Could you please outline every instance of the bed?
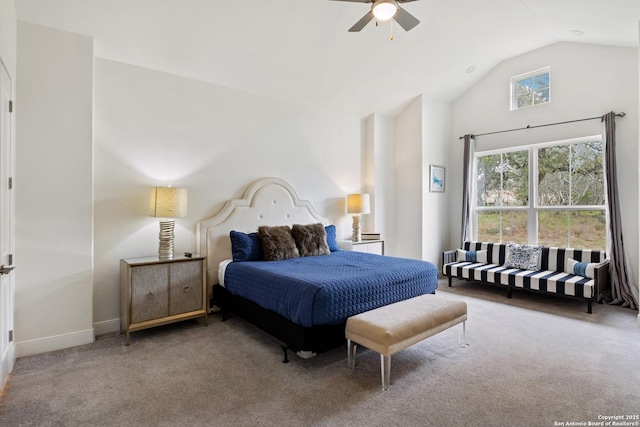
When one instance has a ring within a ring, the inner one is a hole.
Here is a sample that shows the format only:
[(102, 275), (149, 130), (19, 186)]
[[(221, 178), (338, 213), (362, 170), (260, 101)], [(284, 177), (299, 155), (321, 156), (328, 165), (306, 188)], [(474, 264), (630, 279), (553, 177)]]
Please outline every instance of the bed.
[[(346, 342), (344, 330), (347, 317), (385, 305), (427, 293), (435, 293), (438, 285), (438, 269), (430, 262), (357, 252), (339, 250), (335, 235), (335, 227), (314, 209), (309, 201), (300, 200), (291, 186), (280, 178), (263, 178), (249, 185), (241, 198), (229, 200), (215, 217), (198, 222), (197, 235), (200, 253), (207, 256), (207, 282), (211, 306), (221, 309), (225, 321), (229, 312), (250, 322), (275, 338), (281, 343), (286, 363), (288, 350), (292, 350), (303, 358), (341, 346)], [(281, 255), (281, 247), (296, 254)], [(289, 247), (294, 240), (294, 249)]]

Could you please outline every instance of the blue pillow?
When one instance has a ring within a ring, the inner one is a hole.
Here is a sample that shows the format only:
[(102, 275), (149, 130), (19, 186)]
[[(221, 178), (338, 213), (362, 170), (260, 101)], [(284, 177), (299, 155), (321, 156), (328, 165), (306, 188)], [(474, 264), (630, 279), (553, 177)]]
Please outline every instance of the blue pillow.
[(257, 232), (251, 233), (249, 234), (232, 230), (230, 233), (233, 261), (250, 261), (263, 260), (262, 245)]
[(457, 248), (457, 262), (461, 262), (465, 261), (477, 263), (488, 263), (487, 256), (487, 250), (471, 251), (465, 251)]
[(565, 273), (567, 273), (585, 277), (587, 278), (594, 279), (595, 275), (595, 268), (599, 266), (599, 263), (594, 263), (580, 262), (574, 259), (570, 258), (566, 260)]
[(327, 242), (330, 251), (332, 252), (340, 250), (340, 249), (337, 242), (336, 235), (336, 230), (335, 225), (330, 225), (325, 227)]

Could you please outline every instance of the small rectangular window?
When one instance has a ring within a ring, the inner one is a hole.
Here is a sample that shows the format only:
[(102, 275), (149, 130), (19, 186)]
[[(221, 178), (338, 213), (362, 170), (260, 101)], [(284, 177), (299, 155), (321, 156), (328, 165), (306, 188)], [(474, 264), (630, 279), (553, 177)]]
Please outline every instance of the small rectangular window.
[(545, 68), (528, 73), (513, 77), (511, 80), (511, 110), (514, 110), (527, 107), (546, 103), (550, 102), (550, 67)]

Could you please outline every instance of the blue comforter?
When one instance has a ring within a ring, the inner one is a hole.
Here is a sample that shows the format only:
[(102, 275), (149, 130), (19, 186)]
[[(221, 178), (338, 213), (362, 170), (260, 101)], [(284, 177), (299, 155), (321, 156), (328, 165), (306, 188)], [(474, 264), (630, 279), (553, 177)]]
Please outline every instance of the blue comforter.
[(302, 257), (279, 261), (255, 261), (233, 262), (227, 266), (224, 279), (225, 287), (233, 294), (248, 299), (269, 310), (276, 312), (291, 321), (304, 327), (337, 324), (356, 314), (399, 301), (428, 293), (434, 293), (438, 285), (438, 271), (434, 265), (425, 261), (340, 250), (327, 255)]

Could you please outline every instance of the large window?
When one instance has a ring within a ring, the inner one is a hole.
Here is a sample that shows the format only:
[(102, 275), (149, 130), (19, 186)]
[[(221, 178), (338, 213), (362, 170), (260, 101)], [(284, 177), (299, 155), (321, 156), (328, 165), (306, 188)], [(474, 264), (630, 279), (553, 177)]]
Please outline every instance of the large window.
[(475, 239), (482, 241), (505, 242), (513, 241), (517, 243), (564, 247), (576, 247), (605, 250), (606, 246), (603, 153), (603, 146), (600, 137), (591, 137), (496, 152), (476, 153), (476, 197), (474, 209), (474, 223)]
[(528, 239), (527, 226), (527, 208), (529, 204), (529, 151), (515, 151), (510, 152), (491, 154), (477, 158), (477, 220), (478, 240), (487, 241), (503, 240), (521, 243), (526, 243)]
[(541, 69), (525, 74), (513, 77), (511, 80), (511, 109), (514, 110), (526, 107), (547, 103), (551, 101), (550, 92), (550, 68)]

